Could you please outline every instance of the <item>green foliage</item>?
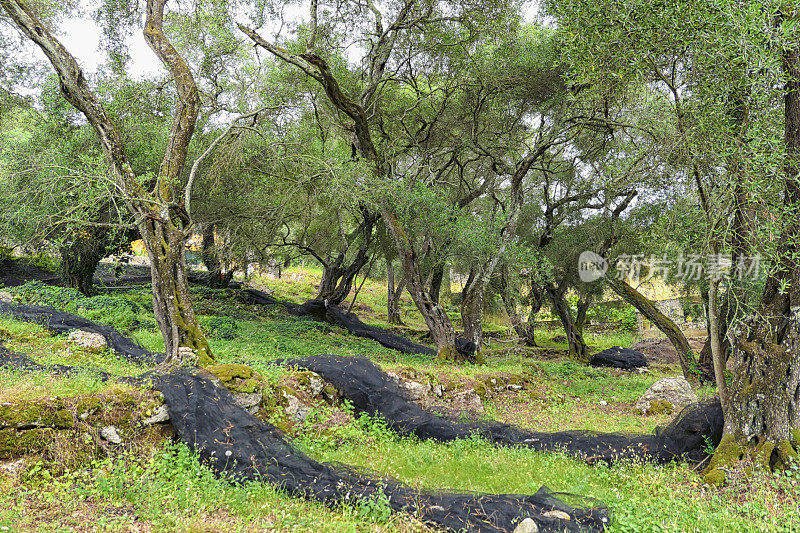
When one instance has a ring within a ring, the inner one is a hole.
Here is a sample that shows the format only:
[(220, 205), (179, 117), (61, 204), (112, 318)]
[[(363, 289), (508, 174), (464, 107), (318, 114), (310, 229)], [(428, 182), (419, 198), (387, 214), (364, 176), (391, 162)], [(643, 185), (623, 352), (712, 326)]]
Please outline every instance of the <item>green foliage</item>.
[(16, 295), (21, 303), (54, 307), (66, 311), (74, 312), (77, 308), (77, 303), (86, 298), (76, 289), (62, 287), (52, 286), (39, 281), (30, 281), (22, 285), (11, 289), (12, 294)]
[(235, 339), (238, 335), (238, 326), (236, 321), (230, 317), (222, 316), (214, 316), (212, 317), (200, 317), (199, 321), (202, 328), (206, 335), (213, 338), (228, 340)]
[(379, 483), (378, 489), (371, 497), (359, 499), (355, 504), (355, 514), (358, 518), (372, 522), (386, 522), (392, 514), (392, 509), (388, 497)]

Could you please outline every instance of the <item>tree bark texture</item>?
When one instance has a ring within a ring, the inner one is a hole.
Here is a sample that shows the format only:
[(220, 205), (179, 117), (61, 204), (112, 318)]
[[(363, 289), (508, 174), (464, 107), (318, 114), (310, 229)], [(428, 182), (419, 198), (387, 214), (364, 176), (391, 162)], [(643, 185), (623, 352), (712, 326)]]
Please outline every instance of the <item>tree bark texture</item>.
[(61, 265), (61, 274), (66, 286), (77, 289), (86, 296), (94, 295), (93, 278), (100, 260), (105, 254), (106, 247), (105, 236), (105, 230), (98, 230), (94, 228), (87, 228), (74, 232), (71, 241), (60, 247)]
[(405, 288), (405, 278), (401, 279), (400, 283), (395, 284), (394, 268), (391, 261), (387, 260), (387, 307), (388, 323), (396, 325), (403, 325), (400, 313), (399, 304), (400, 298)]
[(564, 296), (565, 288), (557, 286), (554, 282), (545, 282), (544, 286), (554, 312), (556, 313), (563, 326), (569, 346), (569, 356), (582, 363), (588, 363), (590, 358), (590, 354), (581, 334), (576, 327), (571, 311), (570, 307)]
[[(724, 482), (727, 468), (747, 454), (766, 468), (784, 468), (799, 457), (800, 445), (800, 288), (800, 266), (796, 257), (800, 238), (800, 219), (797, 214), (800, 203), (800, 42), (790, 42), (782, 50), (782, 66), (786, 81), (784, 100), (785, 133), (784, 138), (786, 153), (783, 204), (789, 214), (779, 239), (777, 268), (769, 273), (757, 312), (744, 320), (735, 329), (731, 360), (732, 379), (727, 402), (724, 407), (725, 423), (723, 438), (705, 473), (705, 481), (716, 484)], [(776, 17), (776, 24), (800, 18), (800, 12), (779, 12)]]
[(173, 189), (180, 180), (200, 105), (199, 93), (190, 71), (163, 32), (163, 17), (166, 0), (147, 0), (144, 38), (174, 78), (178, 97), (169, 138), (153, 192), (144, 191), (128, 160), (121, 134), (102, 104), (88, 87), (82, 71), (74, 58), (20, 0), (0, 0), (0, 4), (17, 26), (45, 53), (59, 77), (61, 93), (68, 102), (83, 114), (94, 129), (115, 171), (119, 188), (145, 242), (151, 264), (154, 312), (164, 339), (168, 361), (182, 359), (178, 347), (185, 346), (194, 349), (191, 364), (196, 357), (200, 365), (208, 365), (214, 360), (211, 351), (195, 317), (189, 296), (183, 247), (188, 236), (186, 232), (189, 222), (181, 206), (174, 201)]

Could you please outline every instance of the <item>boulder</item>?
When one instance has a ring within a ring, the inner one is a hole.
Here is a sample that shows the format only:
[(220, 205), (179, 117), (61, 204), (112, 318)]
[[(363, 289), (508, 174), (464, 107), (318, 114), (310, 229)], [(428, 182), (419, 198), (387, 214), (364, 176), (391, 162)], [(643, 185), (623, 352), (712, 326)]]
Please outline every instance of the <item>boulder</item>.
[(73, 330), (68, 335), (68, 340), (80, 347), (94, 352), (98, 352), (107, 348), (107, 343), (105, 339), (102, 335), (96, 333), (80, 330)]
[(635, 410), (640, 413), (645, 414), (651, 409), (651, 403), (655, 403), (663, 413), (664, 402), (671, 404), (674, 412), (690, 404), (698, 401), (698, 397), (692, 388), (691, 384), (683, 377), (672, 377), (658, 380), (639, 398), (635, 405)]
[(13, 296), (11, 293), (4, 291), (0, 291), (0, 302), (11, 303), (13, 303)]

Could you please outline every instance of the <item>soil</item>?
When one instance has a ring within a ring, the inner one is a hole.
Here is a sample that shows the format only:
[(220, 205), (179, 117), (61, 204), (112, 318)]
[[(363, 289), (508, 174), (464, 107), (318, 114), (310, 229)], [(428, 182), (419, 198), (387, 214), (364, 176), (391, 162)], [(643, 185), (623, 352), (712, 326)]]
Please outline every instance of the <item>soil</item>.
[[(643, 339), (633, 344), (630, 348), (645, 354), (648, 364), (660, 363), (665, 364), (674, 364), (679, 362), (677, 352), (669, 340), (665, 338), (654, 338), (652, 339)], [(706, 339), (704, 338), (693, 337), (687, 339), (693, 351), (697, 353), (702, 349)]]

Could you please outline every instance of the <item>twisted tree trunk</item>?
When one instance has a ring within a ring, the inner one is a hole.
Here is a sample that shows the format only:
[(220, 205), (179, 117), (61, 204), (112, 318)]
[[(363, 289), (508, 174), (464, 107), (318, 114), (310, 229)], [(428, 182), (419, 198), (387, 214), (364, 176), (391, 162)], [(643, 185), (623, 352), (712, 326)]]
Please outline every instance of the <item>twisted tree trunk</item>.
[[(777, 268), (769, 274), (757, 312), (745, 320), (736, 328), (731, 357), (732, 381), (729, 388), (727, 401), (723, 405), (725, 424), (723, 437), (705, 473), (707, 483), (721, 484), (726, 478), (726, 471), (743, 456), (749, 456), (765, 468), (787, 468), (800, 454), (800, 362), (800, 265), (797, 258), (800, 239), (800, 219), (797, 214), (800, 207), (800, 41), (796, 39), (782, 49), (782, 66), (786, 80), (785, 97), (785, 129), (784, 138), (786, 154), (783, 204), (787, 214), (787, 221), (781, 233), (778, 250)], [(777, 24), (800, 19), (800, 14), (779, 12), (776, 18)]]
[[(190, 70), (166, 37), (163, 30), (165, 0), (147, 0), (144, 39), (174, 77), (178, 97), (168, 142), (153, 191), (144, 190), (130, 164), (121, 135), (103, 105), (88, 87), (82, 71), (74, 58), (21, 0), (0, 0), (0, 5), (27, 37), (37, 44), (50, 61), (59, 77), (62, 96), (84, 115), (95, 131), (116, 175), (118, 188), (124, 192), (127, 207), (133, 215), (146, 246), (151, 265), (154, 312), (164, 340), (168, 360), (194, 364), (207, 365), (213, 362), (211, 350), (198, 324), (189, 295), (184, 253), (190, 222), (181, 204), (175, 201), (175, 184), (180, 183), (189, 144), (192, 137), (200, 105), (199, 94)], [(178, 347), (189, 347), (189, 351), (179, 351)]]

